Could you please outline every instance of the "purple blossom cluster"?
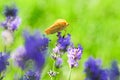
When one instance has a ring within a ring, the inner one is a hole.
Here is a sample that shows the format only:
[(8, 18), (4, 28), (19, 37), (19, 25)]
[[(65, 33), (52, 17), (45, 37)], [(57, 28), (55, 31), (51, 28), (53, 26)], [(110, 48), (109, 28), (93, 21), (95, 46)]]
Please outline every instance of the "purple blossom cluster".
[(0, 52), (0, 74), (5, 70), (6, 70), (7, 65), (9, 65), (8, 58), (9, 60), (9, 55), (6, 54), (8, 53), (4, 53)]
[[(40, 73), (42, 70), (43, 65), (44, 67), (45, 59), (45, 54), (46, 56), (49, 41), (50, 40), (43, 35), (40, 35), (39, 32), (36, 32), (32, 35), (31, 36), (28, 32), (24, 32), (24, 38), (25, 40), (24, 47), (21, 47), (16, 50), (13, 54), (13, 58), (15, 62), (18, 66), (24, 70), (26, 69), (31, 70), (35, 70), (33, 71), (32, 72), (32, 73), (36, 74), (31, 76), (34, 76), (31, 78), (35, 77), (35, 79), (29, 79), (32, 80), (39, 80), (40, 78)], [(28, 64), (32, 66), (32, 68), (29, 68)], [(27, 73), (26, 75), (30, 75), (27, 77), (31, 77), (30, 74)], [(31, 72), (30, 70), (29, 73), (31, 73)], [(31, 61), (33, 62), (30, 62)], [(34, 64), (31, 64), (32, 63)]]
[(106, 69), (102, 69), (101, 66), (101, 61), (99, 59), (95, 59), (91, 57), (85, 62), (85, 70), (84, 70), (86, 75), (86, 79), (84, 80), (108, 80), (108, 74)]
[(82, 46), (78, 45), (78, 48), (76, 48), (72, 45), (73, 43), (71, 41), (71, 35), (69, 34), (66, 35), (68, 36), (63, 35), (62, 37), (61, 32), (58, 32), (57, 37), (58, 37), (57, 44), (55, 48), (53, 48), (53, 52), (52, 57), (55, 61), (55, 65), (58, 69), (59, 68), (62, 66), (62, 62), (63, 62), (61, 57), (62, 57), (63, 54), (66, 53), (68, 54), (68, 62), (71, 68), (79, 66), (78, 65), (78, 61), (80, 60), (83, 50)]
[(8, 6), (6, 6), (4, 10), (4, 14), (6, 18), (6, 20), (1, 23), (0, 26), (2, 26), (3, 29), (4, 27), (4, 31), (2, 33), (2, 37), (5, 45), (8, 45), (13, 43), (14, 39), (13, 32), (18, 29), (19, 26), (21, 22), (21, 19), (17, 16), (18, 10), (16, 7)]
[(8, 30), (13, 31), (17, 29), (21, 22), (21, 20), (17, 15), (18, 9), (16, 7), (12, 7), (6, 6), (5, 9), (4, 14), (6, 17), (6, 21), (2, 22), (2, 24), (1, 24), (3, 28)]
[(57, 36), (58, 38), (57, 43), (55, 48), (53, 48), (53, 53), (58, 54), (62, 54), (66, 52), (68, 47), (71, 43), (71, 38), (70, 34), (67, 34), (67, 36), (63, 35), (62, 37), (61, 32), (58, 32)]
[(26, 72), (25, 76), (22, 76), (24, 77), (19, 80), (39, 80), (39, 75), (40, 73), (35, 72), (31, 70), (30, 70)]
[(120, 80), (120, 71), (118, 66), (117, 61), (113, 61), (111, 65), (111, 68), (109, 70), (109, 80)]
[[(55, 47), (56, 48), (53, 48), (52, 58), (54, 59), (55, 63), (55, 67), (57, 68), (61, 68), (62, 66), (63, 61), (62, 56), (66, 53), (67, 53), (68, 59), (68, 63), (71, 69), (72, 68), (77, 67), (78, 66), (78, 62), (81, 58), (83, 51), (83, 49), (81, 45), (77, 45), (79, 46), (77, 48), (73, 46), (73, 43), (71, 41), (71, 35), (70, 34), (64, 35), (62, 37), (61, 32), (58, 32), (57, 34), (58, 40), (57, 38), (57, 43)], [(52, 73), (49, 72), (50, 77), (56, 77), (57, 74), (53, 75), (55, 74), (51, 74), (54, 72), (54, 69), (51, 71)]]
[(72, 46), (73, 47), (68, 48), (68, 62), (71, 68), (79, 66), (78, 65), (78, 60), (82, 59), (81, 58), (82, 53), (83, 51), (83, 47), (82, 49), (81, 45), (77, 45), (79, 46), (76, 48)]
[(53, 47), (53, 52), (52, 57), (55, 61), (55, 64), (56, 68), (60, 68), (62, 65), (63, 60), (62, 59), (62, 55), (66, 52), (68, 47), (70, 46), (71, 42), (71, 38), (70, 34), (67, 34), (67, 36), (64, 35), (63, 37), (61, 34), (61, 32), (58, 32), (57, 36), (58, 38), (57, 43), (55, 47), (54, 49)]
[(71, 38), (70, 34), (67, 34), (67, 36), (63, 35), (62, 37), (61, 32), (58, 32), (57, 38), (58, 37), (57, 43), (57, 47), (59, 47), (59, 51), (67, 51), (68, 46), (71, 44)]
[(86, 76), (85, 80), (120, 80), (120, 71), (118, 65), (116, 61), (113, 61), (111, 65), (111, 68), (103, 69), (102, 67), (101, 60), (97, 59), (95, 59), (92, 57), (90, 57), (85, 63), (85, 68), (84, 73), (85, 71)]

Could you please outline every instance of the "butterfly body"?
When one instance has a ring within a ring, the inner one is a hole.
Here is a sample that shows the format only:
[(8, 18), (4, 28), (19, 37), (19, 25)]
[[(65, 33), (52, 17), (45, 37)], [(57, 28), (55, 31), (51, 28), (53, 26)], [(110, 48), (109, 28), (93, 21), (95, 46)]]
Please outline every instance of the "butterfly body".
[(56, 22), (45, 30), (45, 32), (48, 36), (48, 34), (52, 34), (60, 31), (65, 29), (68, 25), (67, 21), (63, 19), (58, 19)]

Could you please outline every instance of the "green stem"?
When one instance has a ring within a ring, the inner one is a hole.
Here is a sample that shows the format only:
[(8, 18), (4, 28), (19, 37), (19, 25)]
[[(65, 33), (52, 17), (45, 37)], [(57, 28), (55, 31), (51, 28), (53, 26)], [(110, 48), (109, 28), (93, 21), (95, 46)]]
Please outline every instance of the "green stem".
[(72, 79), (71, 78), (71, 74), (72, 70), (70, 67), (69, 77), (68, 75), (68, 80)]
[(4, 47), (4, 52), (6, 52), (6, 44)]
[[(55, 71), (55, 61), (53, 61), (53, 67), (52, 71)], [(56, 76), (52, 78), (55, 78), (53, 80), (57, 79), (56, 78)]]
[(55, 61), (53, 61), (52, 71), (53, 70), (54, 72), (55, 66)]

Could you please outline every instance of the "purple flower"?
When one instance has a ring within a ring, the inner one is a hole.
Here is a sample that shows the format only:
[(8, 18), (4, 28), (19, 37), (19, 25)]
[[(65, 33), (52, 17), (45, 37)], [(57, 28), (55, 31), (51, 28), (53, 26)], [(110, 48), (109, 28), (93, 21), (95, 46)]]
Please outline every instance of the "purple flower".
[[(24, 35), (25, 43), (24, 47), (18, 48), (14, 54), (13, 52), (13, 58), (17, 64), (17, 65), (23, 69), (27, 69), (29, 66), (28, 67), (29, 63), (31, 67), (32, 66), (35, 72), (37, 71), (38, 74), (38, 72), (40, 73), (45, 62), (45, 54), (46, 56), (49, 40), (49, 39), (42, 35), (41, 35), (37, 32), (32, 35), (31, 36), (28, 32), (24, 32)], [(34, 62), (33, 63), (32, 65), (30, 61)]]
[(56, 54), (61, 54), (60, 50), (60, 46), (58, 44), (54, 49), (53, 47), (53, 52)]
[(7, 17), (11, 16), (16, 17), (18, 12), (18, 9), (15, 7), (6, 6), (4, 11), (4, 15)]
[(58, 32), (57, 38), (58, 36), (57, 44), (55, 48), (53, 50), (54, 53), (61, 53), (61, 51), (67, 51), (67, 47), (71, 44), (71, 40), (70, 42), (71, 37), (70, 34), (67, 34), (66, 38), (65, 36), (61, 36), (61, 32)]
[(109, 71), (109, 76), (110, 80), (120, 80), (120, 73), (117, 62), (115, 61), (113, 61), (111, 67), (111, 69)]
[(67, 36), (64, 35), (63, 37), (61, 34), (61, 32), (58, 32), (57, 37), (58, 37), (57, 44), (55, 48), (53, 48), (53, 52), (52, 57), (55, 61), (55, 66), (56, 68), (60, 68), (62, 65), (62, 57), (61, 59), (62, 54), (66, 52), (68, 47), (71, 43), (70, 38), (71, 40), (70, 36), (71, 38), (70, 34), (67, 34)]
[(17, 8), (13, 7), (14, 8), (10, 7), (7, 6), (5, 9), (4, 14), (6, 17), (6, 21), (2, 22), (1, 25), (3, 28), (8, 30), (13, 31), (17, 29), (21, 22), (21, 20), (17, 15), (17, 10), (18, 12)]
[(67, 36), (61, 36), (61, 32), (58, 32), (58, 36), (57, 34), (58, 38), (57, 43), (58, 41), (57, 45), (59, 45), (61, 50), (66, 51), (67, 51), (67, 47), (70, 45), (71, 41), (70, 42), (71, 38), (70, 34), (67, 34)]
[(7, 65), (9, 65), (8, 58), (10, 57), (6, 54), (4, 54), (0, 52), (0, 73), (5, 70), (6, 70)]
[(25, 41), (25, 45), (26, 53), (30, 55), (29, 56), (33, 61), (34, 59), (35, 63), (38, 67), (42, 67), (45, 61), (45, 56), (47, 52), (48, 47), (49, 39), (44, 36), (45, 35), (40, 35), (39, 32), (34, 33), (34, 35), (31, 35), (27, 33), (29, 32), (25, 32), (24, 35)]
[(12, 57), (14, 60), (15, 64), (19, 66), (20, 68), (24, 69), (28, 66), (25, 65), (30, 58), (28, 54), (26, 53), (26, 49), (22, 46), (20, 46), (20, 47), (16, 49), (17, 50), (12, 53)]
[(84, 70), (86, 74), (86, 79), (84, 80), (107, 80), (108, 78), (107, 70), (101, 68), (101, 61), (100, 60), (96, 60), (91, 57), (85, 62), (85, 70)]
[(30, 70), (28, 71), (27, 71), (23, 78), (20, 80), (39, 80), (40, 74), (39, 72), (35, 72), (31, 70)]
[(60, 68), (62, 65), (62, 58), (57, 58), (55, 64), (56, 68)]
[(82, 53), (83, 50), (81, 46), (79, 45), (78, 44), (78, 48), (72, 47), (68, 48), (68, 62), (71, 68), (79, 66), (78, 65), (78, 60), (80, 60)]
[(21, 19), (18, 17), (12, 18), (14, 17), (7, 17), (6, 20), (7, 21), (5, 21), (0, 25), (4, 26), (2, 27), (11, 31), (13, 31), (17, 29), (21, 22)]

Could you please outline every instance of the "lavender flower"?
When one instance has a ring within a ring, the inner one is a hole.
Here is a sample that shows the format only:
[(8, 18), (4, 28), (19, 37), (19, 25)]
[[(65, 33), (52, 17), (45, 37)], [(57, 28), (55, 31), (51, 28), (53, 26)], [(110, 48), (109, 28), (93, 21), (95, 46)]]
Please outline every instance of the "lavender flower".
[(78, 48), (72, 47), (68, 48), (68, 62), (71, 68), (79, 66), (78, 65), (78, 60), (80, 60), (82, 53), (83, 50), (81, 46), (79, 45), (78, 44)]
[(16, 7), (12, 7), (6, 6), (5, 8), (4, 15), (7, 17), (11, 16), (16, 17), (17, 16), (18, 10)]
[(62, 65), (62, 58), (57, 58), (55, 64), (56, 68), (60, 68)]
[(53, 52), (56, 54), (60, 54), (61, 53), (60, 50), (60, 46), (58, 44), (54, 49), (53, 47)]
[(58, 36), (57, 34), (58, 38), (57, 42), (59, 42), (56, 44), (60, 46), (60, 50), (67, 51), (67, 47), (70, 45), (71, 41), (70, 42), (71, 38), (70, 34), (67, 34), (67, 37), (63, 36), (61, 36), (61, 32), (58, 32)]
[(24, 46), (20, 46), (20, 47), (16, 49), (17, 50), (13, 52), (12, 55), (12, 59), (14, 59), (16, 66), (17, 64), (20, 68), (24, 69), (28, 66), (25, 65), (29, 59), (30, 59), (28, 54), (26, 52), (26, 48), (25, 50)]
[(8, 5), (5, 9), (4, 14), (6, 17), (6, 21), (2, 22), (2, 24), (1, 24), (3, 28), (8, 30), (13, 31), (17, 29), (21, 22), (21, 20), (17, 15), (17, 11), (18, 11), (16, 7), (8, 7)]
[(110, 80), (120, 80), (120, 72), (116, 61), (113, 61), (111, 67), (111, 69), (109, 71), (109, 76)]
[(67, 36), (64, 35), (63, 37), (61, 34), (61, 32), (58, 32), (57, 37), (58, 37), (57, 44), (55, 48), (53, 48), (53, 52), (52, 57), (55, 61), (55, 66), (56, 68), (60, 68), (62, 65), (62, 57), (61, 59), (62, 54), (66, 52), (68, 47), (71, 43), (70, 38), (71, 40), (70, 36), (71, 38), (70, 34), (67, 34)]
[(40, 74), (39, 76), (40, 73), (35, 72), (31, 70), (27, 71), (23, 78), (20, 80), (39, 80)]
[(47, 39), (43, 34), (43, 36), (38, 33), (40, 32), (37, 32), (33, 35), (29, 35), (28, 32), (26, 32), (24, 33), (25, 43), (25, 48), (28, 55), (29, 53), (29, 57), (33, 60), (35, 61), (35, 63), (38, 67), (42, 67), (45, 61), (45, 55), (47, 52), (48, 45), (49, 41), (48, 37)]
[(59, 54), (62, 52), (60, 51), (67, 51), (67, 47), (71, 44), (70, 38), (71, 40), (70, 36), (71, 38), (70, 34), (67, 34), (67, 37), (63, 36), (61, 36), (61, 32), (58, 32), (57, 38), (58, 36), (58, 38), (56, 47), (53, 49), (53, 52)]
[[(17, 65), (23, 69), (26, 69), (30, 66), (26, 66), (29, 65), (26, 63), (32, 63), (28, 61), (31, 61), (35, 64), (32, 64), (32, 66), (34, 70), (35, 74), (36, 72), (39, 73), (38, 75), (39, 75), (41, 74), (40, 73), (45, 62), (45, 56), (47, 52), (47, 49), (49, 41), (47, 37), (46, 39), (46, 37), (41, 35), (37, 32), (35, 34), (31, 35), (27, 32), (24, 32), (24, 35), (25, 43), (24, 47), (18, 48), (14, 54), (13, 52), (13, 58), (17, 64)], [(36, 80), (38, 80), (37, 78)]]
[(0, 52), (0, 73), (5, 70), (6, 70), (7, 65), (9, 65), (8, 58), (10, 57), (6, 54), (4, 54)]
[(39, 33), (37, 32), (33, 35), (31, 35), (27, 32), (24, 33), (25, 43), (24, 48), (21, 48), (17, 49), (17, 50), (16, 54), (12, 54), (16, 57), (14, 57), (16, 60), (18, 64), (22, 64), (23, 62), (24, 65), (18, 65), (22, 68), (25, 68), (25, 64), (28, 60), (33, 60), (35, 62), (36, 66), (36, 67), (41, 68), (43, 65), (45, 61), (45, 56), (47, 49), (49, 41), (48, 38), (44, 37), (46, 36), (39, 35)]
[(100, 60), (96, 60), (91, 57), (86, 61), (88, 62), (85, 62), (85, 67), (86, 79), (84, 80), (107, 80), (108, 78), (107, 70), (101, 68), (101, 61)]

